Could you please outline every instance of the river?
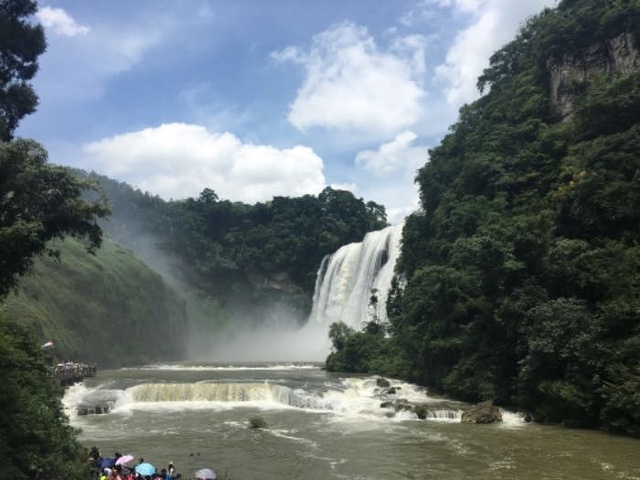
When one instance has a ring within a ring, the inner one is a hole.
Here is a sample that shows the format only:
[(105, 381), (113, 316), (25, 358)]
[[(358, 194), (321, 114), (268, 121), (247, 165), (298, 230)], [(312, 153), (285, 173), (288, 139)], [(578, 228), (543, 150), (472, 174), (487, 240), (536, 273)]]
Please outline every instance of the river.
[[(359, 377), (330, 374), (311, 364), (263, 365), (186, 365), (160, 365), (98, 372), (97, 376), (68, 389), (63, 400), (73, 425), (82, 429), (80, 440), (88, 448), (96, 444), (107, 457), (116, 451), (140, 457), (160, 468), (172, 460), (185, 479), (192, 479), (194, 471), (207, 466), (232, 479), (494, 479), (640, 479), (640, 441), (598, 432), (524, 423), (518, 415), (505, 411), (503, 423), (494, 425), (461, 425), (456, 408), (433, 412), (432, 419), (420, 420), (408, 412), (398, 414), (380, 407), (381, 401), (394, 395), (384, 395), (373, 377)], [(400, 382), (391, 382), (399, 388), (396, 396), (418, 402), (439, 404), (441, 400), (429, 396), (425, 390)], [(112, 410), (105, 415), (77, 415), (78, 407), (106, 403)], [(257, 413), (265, 419), (269, 428), (261, 430), (248, 429), (248, 418)]]

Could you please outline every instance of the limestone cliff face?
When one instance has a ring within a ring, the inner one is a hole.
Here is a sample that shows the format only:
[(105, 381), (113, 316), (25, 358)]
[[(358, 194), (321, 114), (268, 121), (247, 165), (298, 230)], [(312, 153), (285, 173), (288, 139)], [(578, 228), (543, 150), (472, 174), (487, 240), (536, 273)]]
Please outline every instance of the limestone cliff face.
[(596, 44), (579, 54), (564, 57), (561, 61), (548, 61), (547, 66), (550, 77), (550, 89), (552, 105), (556, 113), (565, 121), (572, 116), (573, 109), (573, 102), (575, 95), (581, 91), (587, 82), (599, 75), (618, 76), (632, 73), (640, 69), (640, 52), (631, 33), (624, 33), (610, 40)]
[(247, 276), (252, 285), (256, 288), (280, 291), (287, 293), (292, 293), (297, 292), (298, 288), (286, 272), (274, 273), (270, 275), (266, 275), (256, 272), (249, 272)]

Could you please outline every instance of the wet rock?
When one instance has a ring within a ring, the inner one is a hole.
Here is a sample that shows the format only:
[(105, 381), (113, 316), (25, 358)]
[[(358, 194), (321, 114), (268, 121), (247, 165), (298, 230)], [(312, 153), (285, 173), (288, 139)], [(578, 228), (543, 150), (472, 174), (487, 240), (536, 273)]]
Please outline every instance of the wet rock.
[(502, 414), (499, 408), (490, 401), (485, 401), (471, 407), (462, 414), (461, 422), (464, 423), (483, 424), (501, 422), (502, 420)]
[(419, 419), (424, 419), (428, 418), (429, 410), (426, 405), (422, 404), (417, 404), (419, 405), (415, 405), (413, 410)]
[(81, 416), (92, 415), (100, 415), (109, 413), (111, 409), (110, 405), (106, 404), (84, 404), (77, 407), (76, 411), (77, 415)]
[(266, 420), (262, 417), (258, 415), (254, 415), (249, 418), (249, 428), (254, 429), (262, 429), (267, 428), (267, 424)]
[(391, 384), (390, 383), (387, 379), (381, 378), (377, 378), (376, 381), (376, 385), (381, 388), (386, 388), (390, 387)]
[(396, 399), (392, 400), (385, 401), (380, 404), (380, 408), (390, 409), (392, 408), (395, 412), (406, 411), (414, 411), (414, 406), (405, 399)]

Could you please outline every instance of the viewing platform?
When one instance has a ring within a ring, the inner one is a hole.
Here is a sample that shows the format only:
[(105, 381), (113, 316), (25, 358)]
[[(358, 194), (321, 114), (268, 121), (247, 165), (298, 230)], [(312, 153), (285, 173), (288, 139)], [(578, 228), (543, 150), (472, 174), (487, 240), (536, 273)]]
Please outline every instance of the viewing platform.
[(64, 363), (59, 363), (54, 366), (52, 372), (52, 378), (60, 382), (61, 387), (73, 385), (74, 383), (81, 382), (88, 377), (94, 377), (97, 372), (97, 368), (96, 364), (69, 362)]

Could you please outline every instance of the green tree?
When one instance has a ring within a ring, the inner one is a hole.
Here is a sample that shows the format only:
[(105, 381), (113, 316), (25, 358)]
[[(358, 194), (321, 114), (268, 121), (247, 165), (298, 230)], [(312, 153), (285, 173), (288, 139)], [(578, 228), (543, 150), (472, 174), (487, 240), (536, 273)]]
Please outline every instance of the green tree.
[[(37, 71), (37, 58), (46, 47), (42, 26), (31, 24), (29, 17), (37, 10), (37, 2), (28, 0), (0, 0), (0, 302), (16, 284), (18, 277), (29, 270), (36, 255), (46, 252), (55, 256), (58, 252), (46, 246), (49, 240), (70, 235), (87, 239), (89, 251), (100, 246), (102, 234), (96, 219), (108, 213), (105, 204), (99, 198), (94, 204), (82, 198), (83, 191), (94, 187), (76, 178), (67, 169), (48, 165), (46, 151), (33, 140), (10, 140), (21, 118), (35, 110), (37, 98), (28, 82)], [(3, 383), (0, 395), (0, 461), (4, 478), (32, 480), (55, 480), (87, 478), (87, 469), (75, 434), (63, 412), (58, 390), (50, 379), (42, 349), (27, 330), (14, 319), (0, 318), (0, 377)]]
[(90, 251), (100, 246), (102, 235), (97, 219), (106, 215), (109, 210), (102, 199), (94, 203), (87, 202), (81, 196), (86, 189), (98, 190), (93, 184), (77, 179), (67, 169), (48, 164), (46, 151), (36, 142), (29, 140), (15, 140), (0, 143), (0, 298), (5, 295), (15, 286), (19, 276), (27, 272), (32, 265), (34, 256), (44, 252), (55, 256), (58, 252), (46, 246), (49, 240), (67, 235), (87, 239)]
[(0, 140), (6, 141), (11, 139), (13, 132), (17, 127), (20, 120), (26, 115), (34, 112), (38, 102), (37, 96), (28, 82), (33, 78), (38, 68), (37, 59), (46, 49), (46, 43), (42, 26), (29, 22), (29, 17), (37, 11), (37, 2), (30, 0), (0, 0)]
[(3, 478), (15, 480), (79, 480), (89, 478), (87, 464), (83, 460), (83, 451), (75, 439), (76, 431), (70, 427), (60, 401), (58, 389), (49, 377), (49, 371), (43, 354), (44, 350), (34, 340), (32, 334), (19, 324), (0, 317), (0, 372), (3, 381), (0, 391), (0, 456)]

